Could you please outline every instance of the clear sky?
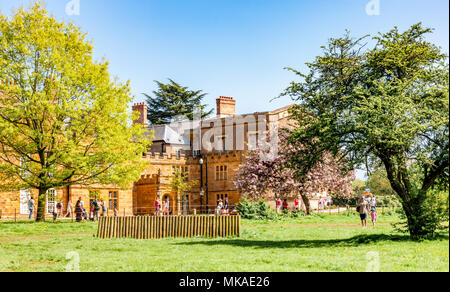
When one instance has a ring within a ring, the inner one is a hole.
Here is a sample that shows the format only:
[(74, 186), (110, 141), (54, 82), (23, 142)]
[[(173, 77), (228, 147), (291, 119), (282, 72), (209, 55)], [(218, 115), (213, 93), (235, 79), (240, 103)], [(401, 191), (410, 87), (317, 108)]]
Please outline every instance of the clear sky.
[[(442, 47), (445, 52), (449, 52), (449, 0), (379, 0), (380, 6), (379, 15), (367, 15), (366, 6), (371, 0), (174, 0), (73, 0), (80, 3), (79, 15), (67, 15), (66, 6), (71, 0), (46, 0), (48, 10), (61, 20), (72, 21), (82, 27), (94, 44), (97, 58), (105, 57), (111, 63), (111, 72), (122, 80), (130, 80), (136, 103), (143, 101), (142, 92), (151, 93), (155, 88), (154, 80), (163, 81), (170, 78), (193, 89), (201, 89), (208, 93), (205, 102), (213, 107), (218, 96), (231, 96), (237, 98), (237, 113), (247, 113), (274, 109), (292, 103), (288, 97), (269, 102), (295, 79), (295, 75), (282, 68), (287, 67), (304, 68), (302, 64), (311, 60), (320, 53), (320, 46), (326, 44), (328, 38), (341, 36), (348, 29), (356, 36), (385, 32), (397, 25), (402, 31), (418, 21), (436, 30), (429, 40)], [(0, 0), (0, 8), (3, 14), (10, 14), (21, 5), (29, 6), (30, 0)]]

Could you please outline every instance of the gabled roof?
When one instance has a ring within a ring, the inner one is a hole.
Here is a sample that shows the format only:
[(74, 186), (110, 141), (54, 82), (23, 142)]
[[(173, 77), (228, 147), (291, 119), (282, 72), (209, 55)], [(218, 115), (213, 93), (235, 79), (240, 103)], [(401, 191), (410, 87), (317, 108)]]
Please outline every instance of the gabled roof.
[(150, 126), (149, 130), (153, 130), (153, 137), (152, 141), (154, 142), (158, 141), (162, 141), (168, 144), (185, 145), (190, 145), (189, 139), (183, 134), (185, 133), (179, 133), (173, 128), (169, 125), (153, 125), (155, 126)]

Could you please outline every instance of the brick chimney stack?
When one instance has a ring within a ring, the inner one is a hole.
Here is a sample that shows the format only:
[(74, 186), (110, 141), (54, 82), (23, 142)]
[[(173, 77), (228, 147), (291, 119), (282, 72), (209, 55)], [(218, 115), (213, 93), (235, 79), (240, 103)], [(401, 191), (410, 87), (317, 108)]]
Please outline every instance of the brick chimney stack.
[(222, 96), (216, 100), (217, 104), (217, 115), (235, 115), (236, 111), (235, 112), (236, 102), (233, 97), (226, 97)]
[(134, 124), (138, 123), (144, 125), (142, 126), (147, 126), (148, 123), (147, 114), (148, 109), (146, 103), (142, 102), (143, 103), (138, 103), (133, 105), (132, 110), (140, 113), (139, 118), (135, 121), (133, 121)]

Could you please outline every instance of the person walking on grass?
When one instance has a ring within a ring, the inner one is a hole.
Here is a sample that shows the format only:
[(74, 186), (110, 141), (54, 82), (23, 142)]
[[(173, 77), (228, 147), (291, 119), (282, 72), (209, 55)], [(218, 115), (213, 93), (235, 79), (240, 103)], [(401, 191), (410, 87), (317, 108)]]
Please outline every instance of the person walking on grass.
[(56, 205), (57, 212), (57, 216), (60, 215), (58, 216), (62, 216), (62, 212), (63, 206), (62, 201), (59, 201)]
[(376, 195), (372, 195), (371, 199), (370, 200), (370, 207), (377, 207), (377, 204), (375, 196)]
[(67, 212), (65, 216), (63, 216), (67, 218), (68, 216), (69, 218), (72, 217), (72, 204), (70, 200), (67, 205)]
[(107, 214), (107, 209), (106, 202), (102, 199), (101, 199), (102, 215), (102, 217), (105, 217)]
[(83, 218), (83, 213), (84, 213), (82, 204), (81, 197), (77, 200), (75, 207), (76, 222), (82, 222)]
[(224, 207), (226, 213), (229, 213), (229, 203), (228, 198), (225, 198), (225, 202)]
[(324, 201), (322, 197), (322, 196), (319, 197), (318, 206), (318, 210), (319, 212), (324, 209)]
[(93, 203), (93, 221), (98, 220), (99, 218), (100, 208), (100, 204), (98, 200), (95, 200)]
[(58, 208), (53, 208), (53, 213), (52, 211), (53, 218), (53, 222), (56, 222), (58, 215)]
[(159, 198), (160, 197), (156, 198), (155, 203), (154, 201), (155, 211), (155, 216), (159, 216), (160, 210), (160, 203)]
[(170, 206), (169, 199), (167, 198), (164, 203), (164, 208), (163, 215), (165, 216), (169, 216), (170, 210)]
[(29, 215), (29, 219), (31, 220), (33, 215), (34, 207), (35, 202), (34, 201), (33, 197), (30, 197), (29, 202), (28, 200)]
[(286, 210), (288, 210), (288, 204), (287, 199), (284, 199), (283, 204), (283, 211)]
[(276, 210), (279, 215), (281, 212), (282, 203), (280, 198), (279, 197), (276, 201)]
[(377, 221), (377, 215), (376, 206), (371, 206), (371, 218), (373, 227), (375, 227), (375, 225)]
[(216, 211), (217, 215), (221, 215), (223, 207), (223, 204), (222, 199), (219, 199), (219, 200)]
[(368, 204), (366, 200), (362, 197), (361, 197), (357, 206), (357, 211), (360, 215), (361, 223), (362, 227), (365, 228), (367, 227), (367, 222), (368, 208)]
[(332, 202), (332, 197), (329, 195), (327, 195), (326, 199), (326, 203), (329, 211), (331, 210)]

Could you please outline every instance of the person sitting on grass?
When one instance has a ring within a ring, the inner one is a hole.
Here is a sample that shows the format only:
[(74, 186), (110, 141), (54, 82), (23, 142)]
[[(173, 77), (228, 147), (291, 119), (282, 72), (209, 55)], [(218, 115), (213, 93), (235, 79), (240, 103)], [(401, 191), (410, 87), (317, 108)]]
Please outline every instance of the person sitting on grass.
[(357, 206), (357, 211), (360, 215), (361, 223), (363, 228), (366, 228), (367, 226), (368, 205), (367, 201), (362, 197), (361, 197)]

